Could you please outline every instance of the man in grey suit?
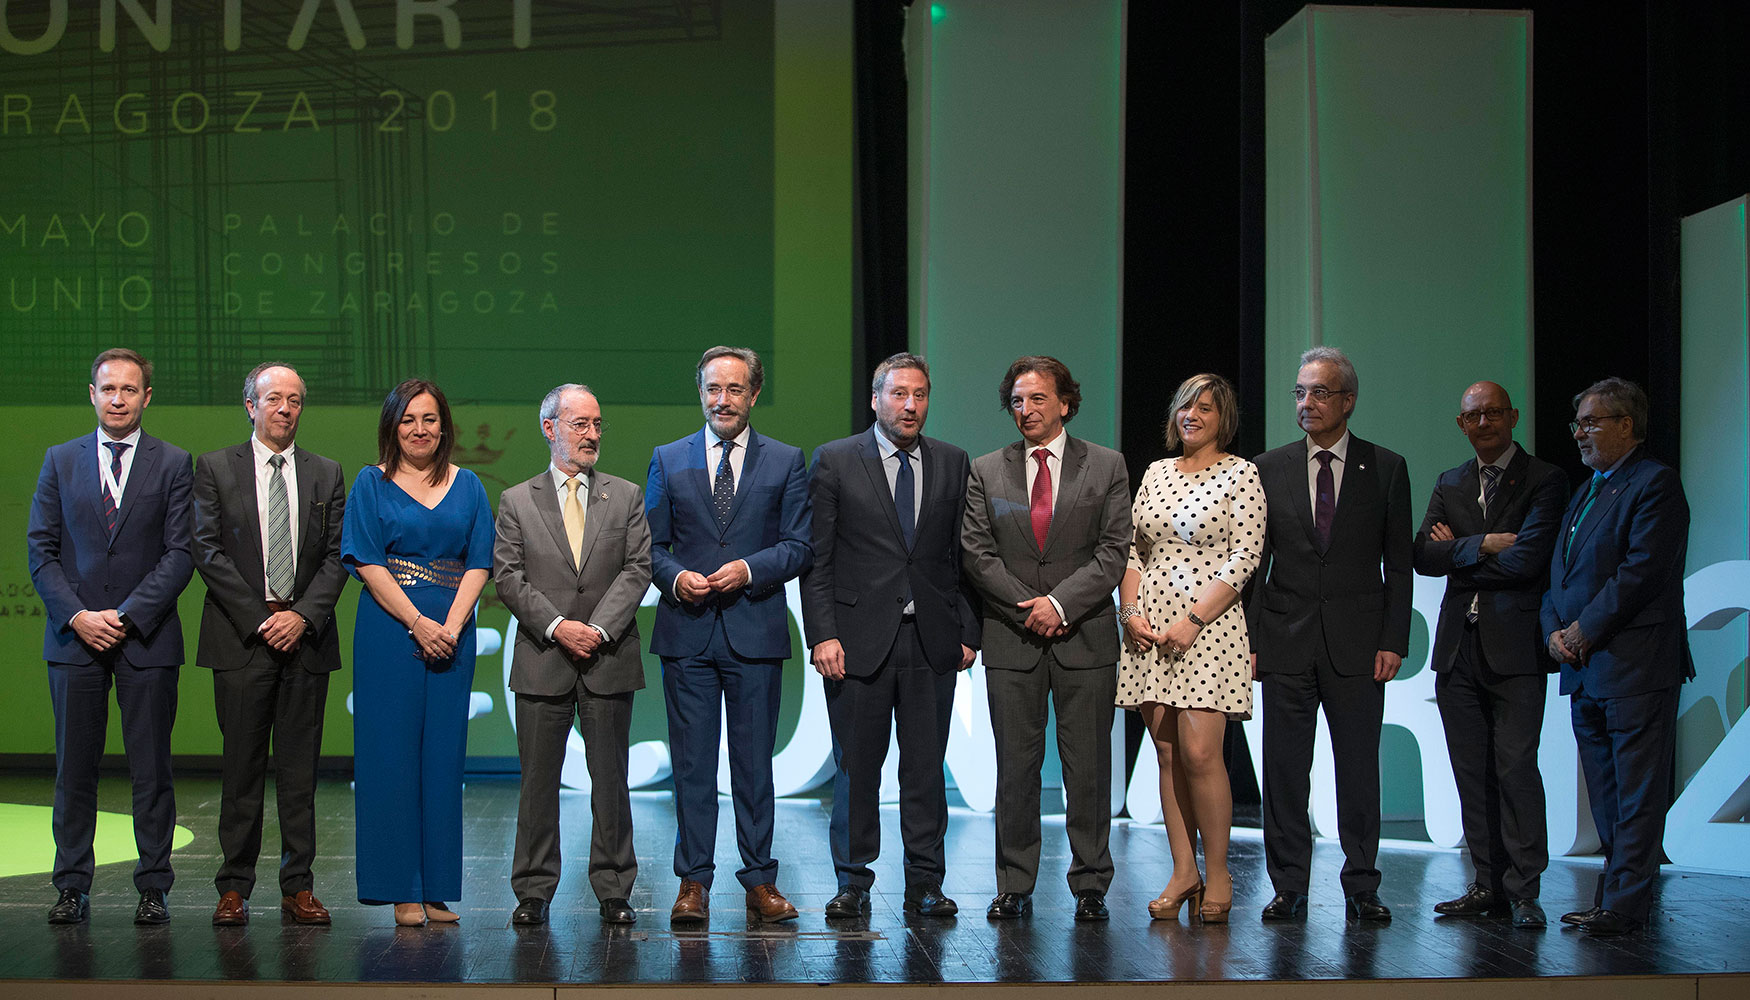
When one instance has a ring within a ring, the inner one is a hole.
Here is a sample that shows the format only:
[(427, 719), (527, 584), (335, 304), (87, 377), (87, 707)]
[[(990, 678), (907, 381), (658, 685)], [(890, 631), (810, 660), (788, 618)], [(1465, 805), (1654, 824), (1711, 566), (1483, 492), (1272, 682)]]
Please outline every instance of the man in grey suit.
[(525, 926), (545, 924), (560, 874), (559, 787), (567, 743), (574, 715), (585, 744), (591, 787), (592, 828), (589, 876), (603, 922), (630, 925), (636, 918), (628, 900), (636, 873), (627, 773), (633, 692), (645, 686), (635, 614), (651, 579), (650, 536), (639, 486), (595, 470), (603, 426), (599, 402), (587, 386), (571, 383), (551, 389), (540, 406), (541, 428), (550, 445), (551, 465), (545, 472), (502, 492), (493, 562), (498, 593), (518, 621), (509, 687), (516, 693), (516, 730), (523, 773), (511, 884), (518, 901), (511, 922)]
[(997, 756), (996, 863), (998, 892), (986, 912), (994, 920), (1029, 914), (1041, 847), (1040, 800), (1048, 694), (1055, 712), (1072, 861), (1067, 874), (1078, 920), (1107, 920), (1105, 895), (1114, 873), (1109, 851), (1111, 744), (1119, 640), (1112, 594), (1124, 571), (1132, 532), (1129, 476), (1121, 453), (1068, 436), (1064, 428), (1080, 408), (1080, 387), (1061, 360), (1027, 355), (1010, 365), (999, 390), (1000, 405), (1012, 416), (1023, 440), (972, 461), (962, 534), (965, 573), (983, 600), (983, 657)]
[(1267, 869), (1277, 894), (1261, 913), (1264, 920), (1304, 919), (1313, 845), (1308, 810), (1317, 716), (1321, 706), (1328, 722), (1335, 766), (1339, 838), (1346, 858), (1341, 877), (1349, 920), (1389, 921), (1392, 913), (1379, 899), (1380, 774), (1379, 744), (1383, 721), (1384, 684), (1395, 677), (1408, 648), (1413, 580), (1408, 473), (1401, 456), (1350, 434), (1348, 423), (1358, 396), (1358, 379), (1350, 360), (1338, 349), (1319, 345), (1303, 353), (1294, 390), (1298, 423), (1307, 435), (1255, 459), (1268, 505), (1265, 546), (1247, 610), (1255, 676), (1263, 680), (1263, 826)]
[(244, 380), (244, 404), (255, 433), (243, 444), (207, 453), (196, 459), (193, 489), (195, 503), (194, 558), (206, 586), (196, 663), (213, 671), (215, 706), (223, 740), (222, 790), (218, 834), (223, 860), (214, 883), (221, 896), (211, 922), (221, 926), (246, 925), (262, 836), (265, 780), (271, 740), (282, 847), (279, 870), (282, 911), (301, 924), (328, 924), (331, 916), (313, 893), (316, 777), (330, 675), (342, 666), (334, 609), (347, 577), (339, 558), (346, 485), (340, 464), (295, 445), (305, 398), (305, 383), (291, 366), (268, 362), (253, 369)]
[(1531, 455), (1512, 440), (1519, 415), (1503, 386), (1485, 380), (1467, 388), (1457, 420), (1476, 456), (1439, 476), (1413, 547), (1417, 572), (1448, 579), (1431, 654), (1435, 688), (1460, 802), (1463, 827), (1475, 877), (1462, 896), (1434, 905), (1444, 916), (1510, 915), (1514, 926), (1541, 929), (1547, 922), (1537, 898), (1548, 857), (1544, 786), (1537, 762), (1548, 680), (1556, 665), (1543, 650), (1539, 611), (1567, 493), (1566, 479), (1560, 469)]

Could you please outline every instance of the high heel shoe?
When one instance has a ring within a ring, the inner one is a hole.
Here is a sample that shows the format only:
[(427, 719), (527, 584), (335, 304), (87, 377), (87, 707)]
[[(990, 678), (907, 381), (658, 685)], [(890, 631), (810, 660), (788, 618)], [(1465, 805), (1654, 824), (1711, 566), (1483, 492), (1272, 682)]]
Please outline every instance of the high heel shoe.
[(1197, 913), (1201, 922), (1207, 924), (1224, 924), (1228, 922), (1233, 899), (1231, 874), (1227, 880), (1229, 891), (1227, 901), (1219, 902), (1205, 898), (1199, 907)]
[(423, 904), (424, 915), (431, 923), (446, 924), (455, 924), (460, 922), (460, 915), (449, 909), (442, 901), (428, 901)]
[(417, 903), (396, 903), (394, 907), (394, 921), (399, 926), (417, 927), (426, 925), (426, 914), (422, 905)]
[(1194, 916), (1201, 911), (1206, 886), (1200, 877), (1195, 885), (1174, 897), (1162, 896), (1150, 901), (1147, 907), (1152, 920), (1176, 920), (1181, 907), (1189, 900), (1191, 904), (1190, 912)]

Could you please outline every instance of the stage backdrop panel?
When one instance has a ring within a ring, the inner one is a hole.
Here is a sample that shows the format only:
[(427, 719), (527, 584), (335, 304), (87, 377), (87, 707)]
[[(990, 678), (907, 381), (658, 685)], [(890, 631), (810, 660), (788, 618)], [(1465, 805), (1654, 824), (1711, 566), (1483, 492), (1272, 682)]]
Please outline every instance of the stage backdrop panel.
[[(0, 620), (0, 698), (21, 707), (0, 734), (0, 753), (49, 753), (54, 745), (41, 665), (42, 607), (30, 588), (22, 536), (44, 448), (94, 428), (85, 388), (91, 356), (108, 346), (135, 346), (158, 366), (146, 429), (197, 454), (245, 439), (241, 378), (259, 360), (288, 360), (305, 374), (310, 395), (299, 444), (342, 461), (349, 476), (376, 459), (376, 409), (388, 388), (411, 374), (433, 377), (449, 393), (458, 429), (456, 460), (480, 474), (491, 495), (542, 470), (547, 459), (535, 411), (542, 394), (559, 381), (589, 382), (604, 403), (603, 470), (642, 484), (652, 447), (702, 426), (692, 369), (703, 348), (722, 342), (756, 347), (767, 359), (767, 382), (753, 419), (760, 431), (807, 449), (849, 431), (846, 407), (810, 387), (846, 385), (851, 361), (851, 28), (849, 0), (745, 0), (653, 6), (633, 0), (589, 4), (331, 5), (214, 4), (0, 4), (0, 403), (14, 434), (0, 462)], [(480, 657), (471, 755), (515, 757), (500, 656)], [(220, 746), (206, 671), (184, 669), (174, 752), (216, 755)], [(349, 671), (332, 684), (324, 753), (350, 755)], [(666, 738), (661, 695), (638, 699), (634, 740)], [(805, 670), (788, 671), (780, 746), (794, 727)], [(192, 659), (202, 594), (198, 578), (180, 601)], [(489, 586), (479, 620), (502, 633), (510, 617)], [(356, 583), (339, 603), (343, 648), (349, 650)]]
[[(1353, 431), (1407, 457), (1417, 524), (1437, 475), (1472, 455), (1454, 420), (1464, 387), (1483, 378), (1505, 385), (1523, 415), (1516, 437), (1523, 443), (1534, 440), (1530, 237), (1531, 19), (1529, 12), (1309, 6), (1266, 40), (1266, 423), (1271, 447), (1301, 437), (1290, 395), (1301, 351), (1316, 344), (1342, 348), (1354, 361), (1361, 381)], [(1421, 817), (1423, 784), (1452, 783), (1432, 702), (1432, 674), (1423, 672), (1441, 581), (1421, 581), (1412, 645), (1399, 679), (1388, 686), (1387, 727), (1382, 749), (1386, 817)], [(1314, 808), (1334, 821), (1328, 784), (1321, 784)], [(1431, 605), (1419, 596), (1428, 583), (1436, 584)]]

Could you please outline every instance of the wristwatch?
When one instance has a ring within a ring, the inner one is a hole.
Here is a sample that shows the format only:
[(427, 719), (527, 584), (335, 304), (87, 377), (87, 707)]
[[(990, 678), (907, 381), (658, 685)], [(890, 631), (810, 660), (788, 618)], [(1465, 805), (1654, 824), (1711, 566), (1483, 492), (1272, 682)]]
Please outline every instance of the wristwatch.
[(1206, 627), (1208, 623), (1197, 615), (1194, 610), (1187, 612), (1187, 618), (1194, 624), (1201, 628)]

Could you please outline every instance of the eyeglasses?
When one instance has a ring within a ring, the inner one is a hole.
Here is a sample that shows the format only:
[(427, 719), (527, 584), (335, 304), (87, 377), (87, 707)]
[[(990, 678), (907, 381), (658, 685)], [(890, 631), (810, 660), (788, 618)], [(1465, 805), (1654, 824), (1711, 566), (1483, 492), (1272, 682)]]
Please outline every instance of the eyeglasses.
[(581, 419), (571, 420), (556, 420), (556, 423), (563, 424), (571, 428), (574, 433), (581, 434), (592, 429), (598, 434), (605, 432), (606, 424), (601, 418)]
[(1297, 385), (1292, 391), (1293, 397), (1297, 403), (1303, 401), (1310, 395), (1316, 402), (1323, 403), (1333, 398), (1348, 394), (1346, 390), (1332, 390), (1321, 387), (1316, 387), (1309, 389)]
[(1614, 420), (1625, 419), (1628, 414), (1608, 414), (1588, 417), (1581, 421), (1571, 421), (1568, 425), (1571, 433), (1590, 435), (1597, 432), (1600, 427), (1598, 421), (1607, 419)]
[(1491, 424), (1502, 422), (1512, 411), (1510, 407), (1490, 407), (1479, 410), (1464, 411), (1459, 416), (1460, 421), (1467, 427), (1477, 426), (1485, 416)]

